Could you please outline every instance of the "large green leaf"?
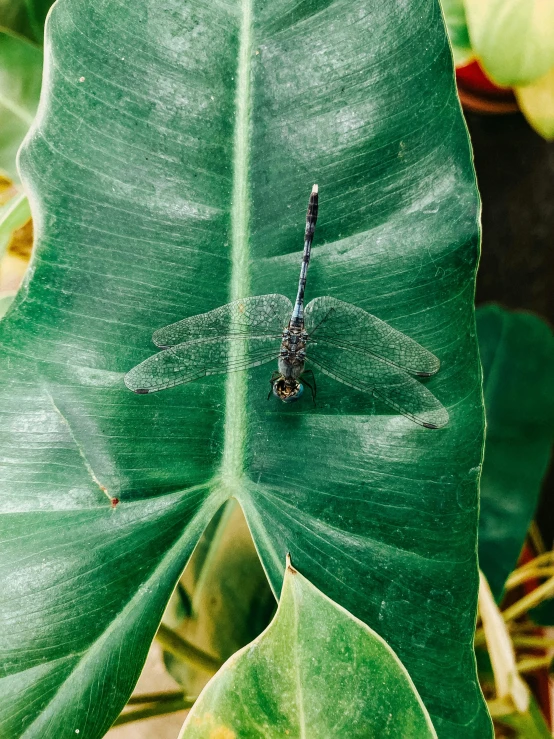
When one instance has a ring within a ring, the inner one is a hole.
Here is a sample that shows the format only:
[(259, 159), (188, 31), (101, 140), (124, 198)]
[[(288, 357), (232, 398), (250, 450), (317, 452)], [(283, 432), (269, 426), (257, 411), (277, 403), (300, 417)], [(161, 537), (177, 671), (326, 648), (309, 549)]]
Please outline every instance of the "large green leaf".
[[(485, 738), (491, 729), (477, 681), (472, 647), (477, 591), (477, 491), (483, 439), (483, 412), (473, 310), (474, 279), (478, 250), (478, 202), (468, 140), (455, 91), (451, 55), (436, 0), (347, 0), (182, 2), (60, 0), (48, 18), (45, 94), (36, 126), (20, 155), (38, 233), (33, 265), (12, 309), (0, 325), (3, 542), (1, 730), (10, 737), (100, 736), (110, 725), (131, 690), (171, 592), (202, 530), (228, 496), (238, 497), (273, 589), (279, 591), (286, 551), (320, 590), (365, 622), (390, 644), (410, 673), (441, 737)], [(210, 378), (151, 396), (136, 396), (123, 385), (123, 374), (152, 353), (152, 330), (244, 295), (296, 291), (307, 195), (313, 182), (320, 185), (320, 215), (308, 281), (308, 296), (332, 294), (368, 310), (421, 343), (441, 359), (443, 368), (427, 385), (449, 409), (451, 423), (439, 431), (425, 429), (326, 377), (319, 377), (317, 408), (308, 399), (290, 407), (266, 398), (270, 368)]]
[(203, 692), (188, 716), (181, 734), (183, 739), (252, 738), (280, 739), (285, 736), (296, 737), (367, 739), (431, 739), (437, 736), (427, 713), (407, 672), (390, 647), (372, 630), (324, 595), (290, 565), (286, 570), (278, 611), (268, 629), (252, 643), (231, 658)]
[(481, 482), (481, 510), (479, 530), (479, 559), (496, 599), (501, 596), (506, 578), (515, 566), (536, 508), (543, 478), (549, 463), (554, 437), (554, 337), (550, 328), (538, 317), (530, 314), (510, 312), (496, 306), (487, 306), (477, 310), (477, 326), (484, 377), (484, 393), (487, 421), (486, 445)]
[(28, 41), (0, 30), (0, 172), (13, 179), (17, 178), (15, 161), (18, 149), (32, 122), (37, 108), (41, 87), (42, 65), (42, 52)]

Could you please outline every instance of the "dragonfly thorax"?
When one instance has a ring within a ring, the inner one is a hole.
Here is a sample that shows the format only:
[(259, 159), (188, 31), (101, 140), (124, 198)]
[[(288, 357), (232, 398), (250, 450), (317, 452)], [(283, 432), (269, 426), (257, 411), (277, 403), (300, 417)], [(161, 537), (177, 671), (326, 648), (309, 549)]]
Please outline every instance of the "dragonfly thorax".
[(306, 353), (305, 349), (308, 336), (306, 332), (302, 326), (296, 327), (289, 325), (283, 332), (278, 364), (279, 371), (285, 383), (291, 384), (299, 378), (303, 371), (306, 357)]

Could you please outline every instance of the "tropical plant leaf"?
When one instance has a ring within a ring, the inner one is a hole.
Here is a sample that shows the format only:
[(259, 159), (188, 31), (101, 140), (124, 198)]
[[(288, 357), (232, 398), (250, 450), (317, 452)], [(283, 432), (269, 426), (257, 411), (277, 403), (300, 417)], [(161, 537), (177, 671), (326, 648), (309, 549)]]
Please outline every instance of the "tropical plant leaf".
[[(302, 4), (165, 0), (164, 4), (60, 0), (48, 17), (44, 98), (36, 124), (19, 157), (38, 230), (34, 258), (27, 280), (0, 327), (2, 491), (2, 664), (0, 728), (9, 737), (55, 739), (76, 732), (87, 739), (105, 733), (130, 693), (172, 591), (202, 531), (223, 502), (233, 495), (239, 500), (274, 592), (280, 588), (286, 551), (320, 590), (381, 634), (406, 666), (441, 737), (486, 738), (491, 726), (476, 678), (472, 646), (478, 581), (476, 561), (477, 491), (483, 440), (483, 411), (473, 309), (474, 281), (478, 247), (478, 201), (468, 139), (455, 90), (450, 50), (437, 1), (313, 0)], [(290, 407), (268, 399), (268, 368), (205, 379), (151, 396), (133, 395), (123, 384), (123, 374), (152, 353), (152, 331), (243, 296), (276, 292), (294, 297), (300, 262), (306, 198), (314, 181), (320, 185), (320, 213), (306, 296), (330, 295), (362, 307), (420, 343), (441, 359), (441, 370), (425, 384), (449, 410), (450, 422), (441, 431), (424, 429), (326, 376), (319, 376), (317, 407), (308, 398)]]
[(427, 712), (407, 672), (395, 654), (379, 635), (326, 596), (289, 565), (286, 570), (277, 614), (266, 631), (252, 643), (235, 654), (209, 683), (189, 714), (181, 732), (182, 739), (209, 739), (215, 737), (247, 737), (262, 736), (272, 739), (288, 736), (328, 738), (334, 737), (394, 739), (431, 739), (437, 736)]
[(529, 84), (546, 73), (554, 64), (554, 4), (539, 0), (464, 0), (467, 22), (472, 46), (489, 77), (501, 86), (517, 86)]
[(0, 127), (0, 172), (12, 179), (18, 179), (15, 162), (18, 149), (33, 120), (38, 104), (41, 87), (42, 63), (42, 51), (22, 38), (0, 31), (0, 114), (2, 123)]
[(496, 306), (485, 306), (477, 310), (477, 327), (484, 377), (484, 393), (487, 422), (485, 453), (481, 482), (481, 510), (479, 528), (479, 561), (496, 598), (501, 597), (506, 579), (516, 564), (537, 505), (543, 479), (550, 459), (554, 437), (554, 337), (550, 328), (539, 318), (531, 314), (510, 312)]

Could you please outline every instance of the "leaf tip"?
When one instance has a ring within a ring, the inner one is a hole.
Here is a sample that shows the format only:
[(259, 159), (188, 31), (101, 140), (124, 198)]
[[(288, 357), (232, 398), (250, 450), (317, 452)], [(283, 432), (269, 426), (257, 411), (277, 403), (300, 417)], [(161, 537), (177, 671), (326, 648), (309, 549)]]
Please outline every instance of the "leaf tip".
[(297, 570), (292, 566), (291, 561), (291, 557), (290, 553), (287, 553), (286, 558), (286, 570), (292, 574), (297, 574)]

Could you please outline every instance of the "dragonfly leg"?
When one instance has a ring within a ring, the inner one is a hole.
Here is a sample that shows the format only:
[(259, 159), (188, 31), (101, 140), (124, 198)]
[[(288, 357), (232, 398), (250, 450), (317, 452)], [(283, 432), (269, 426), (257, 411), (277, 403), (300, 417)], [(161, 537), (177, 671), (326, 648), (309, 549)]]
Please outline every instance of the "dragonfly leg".
[(276, 381), (281, 378), (281, 373), (277, 370), (275, 370), (272, 374), (271, 378), (269, 381), (271, 388), (266, 399), (269, 400), (273, 392), (273, 388)]

